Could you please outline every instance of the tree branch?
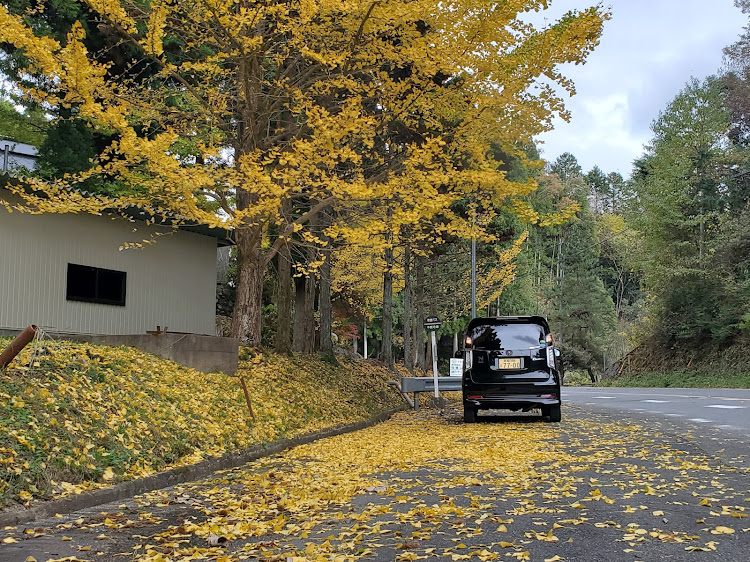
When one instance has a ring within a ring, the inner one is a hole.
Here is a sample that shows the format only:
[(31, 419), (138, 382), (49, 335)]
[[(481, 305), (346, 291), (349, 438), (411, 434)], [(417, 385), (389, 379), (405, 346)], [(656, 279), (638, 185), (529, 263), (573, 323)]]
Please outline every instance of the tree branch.
[(264, 265), (267, 266), (286, 241), (294, 232), (294, 226), (303, 224), (321, 212), (326, 208), (335, 202), (337, 198), (333, 195), (320, 201), (306, 212), (284, 228), (283, 232), (280, 233), (274, 243), (268, 250), (264, 259)]

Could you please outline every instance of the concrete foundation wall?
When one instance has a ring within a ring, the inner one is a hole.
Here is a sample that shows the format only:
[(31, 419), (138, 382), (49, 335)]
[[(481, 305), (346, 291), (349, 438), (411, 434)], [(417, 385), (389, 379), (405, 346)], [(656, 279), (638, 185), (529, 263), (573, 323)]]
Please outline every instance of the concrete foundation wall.
[[(190, 334), (160, 333), (161, 334), (125, 335), (55, 334), (61, 339), (115, 347), (120, 346), (133, 347), (179, 364), (207, 373), (220, 371), (230, 375), (236, 374), (238, 369), (239, 340), (235, 338), (228, 338)], [(12, 330), (0, 330), (0, 335), (15, 336), (19, 332)]]
[(112, 346), (130, 346), (203, 372), (214, 372), (219, 371), (232, 375), (237, 374), (239, 340), (235, 338), (225, 338), (188, 334), (179, 334), (164, 333), (156, 335), (120, 335), (70, 336), (75, 341), (86, 341), (94, 344)]

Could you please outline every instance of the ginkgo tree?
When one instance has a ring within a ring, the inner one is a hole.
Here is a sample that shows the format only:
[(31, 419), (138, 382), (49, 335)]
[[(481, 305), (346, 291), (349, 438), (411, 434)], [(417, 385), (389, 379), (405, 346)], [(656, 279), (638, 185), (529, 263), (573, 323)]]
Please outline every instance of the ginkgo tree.
[[(562, 63), (582, 63), (597, 43), (608, 14), (600, 5), (572, 13), (538, 29), (524, 19), (524, 13), (547, 8), (548, 0), (519, 0), (510, 2), (413, 0), (282, 0), (276, 1), (186, 0), (83, 0), (88, 26), (75, 21), (63, 41), (45, 33), (45, 4), (17, 13), (15, 2), (0, 5), (0, 43), (19, 56), (22, 94), (54, 113), (62, 108), (111, 140), (88, 170), (50, 182), (28, 177), (15, 190), (24, 201), (16, 208), (32, 212), (94, 212), (137, 205), (160, 215), (233, 228), (238, 254), (237, 298), (232, 325), (233, 334), (249, 344), (260, 344), (263, 274), (271, 259), (293, 236), (317, 244), (320, 237), (306, 228), (317, 215), (331, 207), (373, 204), (416, 189), (423, 202), (418, 211), (408, 211), (400, 221), (428, 221), (438, 209), (449, 209), (451, 201), (479, 191), (498, 201), (527, 193), (534, 186), (508, 183), (487, 154), (489, 142), (504, 146), (548, 129), (553, 114), (567, 115), (557, 86), (573, 94), (574, 86), (559, 73)], [(89, 196), (74, 189), (93, 177), (130, 186), (115, 199)], [(107, 29), (105, 40), (131, 58), (113, 65), (107, 48), (88, 50), (85, 29)]]

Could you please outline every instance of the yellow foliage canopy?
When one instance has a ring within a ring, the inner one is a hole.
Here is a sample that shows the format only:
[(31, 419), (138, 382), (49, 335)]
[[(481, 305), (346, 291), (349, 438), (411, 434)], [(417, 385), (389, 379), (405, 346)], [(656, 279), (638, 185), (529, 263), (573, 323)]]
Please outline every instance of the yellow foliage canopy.
[[(87, 0), (90, 9), (115, 27), (122, 40), (141, 51), (132, 62), (148, 67), (146, 81), (124, 71), (119, 76), (101, 53), (88, 52), (82, 26), (74, 24), (64, 44), (36, 35), (21, 19), (0, 6), (0, 39), (24, 50), (29, 60), (29, 73), (53, 79), (47, 88), (29, 88), (25, 94), (52, 107), (74, 107), (76, 116), (115, 136), (91, 172), (62, 181), (53, 187), (29, 180), (34, 188), (57, 195), (48, 206), (33, 198), (33, 204), (47, 211), (102, 208), (103, 202), (80, 200), (53, 188), (76, 185), (84, 176), (108, 175), (138, 187), (133, 198), (141, 205), (175, 212), (184, 218), (246, 226), (279, 220), (282, 199), (334, 196), (337, 200), (371, 200), (395, 192), (421, 195), (406, 220), (432, 215), (456, 197), (443, 187), (452, 184), (461, 191), (490, 190), (496, 199), (528, 192), (533, 186), (507, 183), (486, 154), (490, 142), (505, 146), (549, 128), (551, 114), (565, 111), (551, 84), (537, 81), (543, 75), (573, 91), (556, 67), (565, 62), (581, 62), (595, 45), (607, 14), (597, 8), (589, 8), (538, 31), (518, 18), (519, 12), (545, 8), (546, 0), (491, 4), (478, 0), (456, 0), (449, 5), (433, 0), (363, 2), (357, 1), (286, 2), (245, 4), (227, 0), (207, 2), (152, 2), (148, 7), (126, 0)], [(385, 128), (398, 124), (404, 131), (396, 143), (384, 148)]]
[[(489, 3), (484, 0), (410, 0), (346, 0), (292, 1), (247, 3), (230, 0), (152, 2), (147, 5), (131, 0), (85, 0), (89, 8), (115, 33), (114, 42), (137, 54), (125, 64), (113, 64), (106, 49), (89, 52), (83, 26), (74, 23), (64, 43), (36, 35), (23, 19), (0, 5), (0, 41), (21, 49), (28, 58), (27, 74), (44, 79), (23, 93), (50, 108), (70, 108), (74, 115), (113, 139), (89, 170), (49, 184), (29, 177), (22, 188), (12, 188), (27, 202), (19, 207), (30, 212), (93, 212), (136, 205), (154, 212), (236, 229), (240, 269), (238, 295), (257, 295), (253, 303), (240, 303), (251, 319), (235, 326), (235, 335), (259, 342), (260, 322), (259, 276), (247, 272), (263, 269), (282, 246), (322, 211), (335, 204), (358, 213), (385, 204), (393, 211), (387, 228), (396, 234), (401, 226), (430, 222), (437, 213), (443, 215), (437, 234), (476, 235), (476, 228), (451, 211), (451, 203), (471, 196), (487, 209), (504, 204), (531, 223), (539, 219), (516, 200), (535, 189), (535, 182), (509, 182), (492, 155), (492, 146), (516, 155), (515, 147), (550, 127), (553, 115), (567, 116), (555, 83), (573, 94), (573, 85), (559, 73), (560, 64), (583, 62), (597, 42), (608, 13), (599, 6), (581, 10), (539, 29), (523, 21), (522, 13), (547, 8), (547, 0)], [(68, 189), (93, 176), (129, 185), (129, 194), (116, 199), (84, 197)], [(359, 229), (341, 223), (329, 233), (365, 242), (373, 236), (371, 224)]]

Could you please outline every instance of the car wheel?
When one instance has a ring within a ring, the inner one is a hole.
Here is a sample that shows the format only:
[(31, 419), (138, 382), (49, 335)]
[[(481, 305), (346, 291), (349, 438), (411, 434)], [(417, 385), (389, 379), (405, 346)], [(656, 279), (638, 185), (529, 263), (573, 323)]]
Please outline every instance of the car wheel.
[(464, 406), (464, 423), (475, 423), (477, 418), (477, 408), (468, 407)]
[(550, 422), (561, 422), (561, 404), (555, 404), (557, 405), (552, 405), (542, 409), (543, 415), (548, 417)]

